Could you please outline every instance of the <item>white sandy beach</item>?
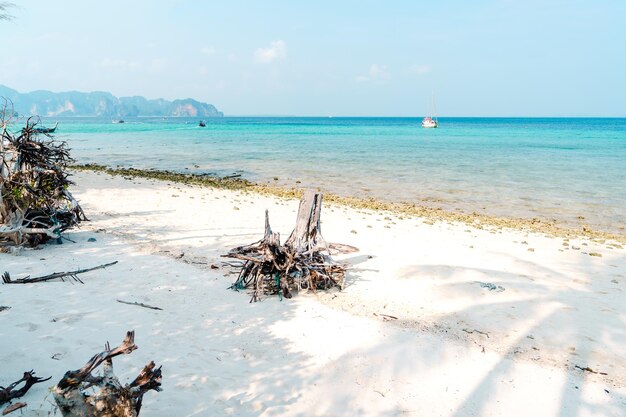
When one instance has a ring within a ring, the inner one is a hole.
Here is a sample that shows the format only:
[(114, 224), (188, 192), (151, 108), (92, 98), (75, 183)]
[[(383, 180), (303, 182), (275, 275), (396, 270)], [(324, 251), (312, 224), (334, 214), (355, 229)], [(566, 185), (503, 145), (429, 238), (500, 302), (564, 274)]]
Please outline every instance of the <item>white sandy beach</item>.
[[(145, 394), (141, 416), (511, 416), (625, 416), (626, 404), (626, 250), (606, 243), (550, 237), (518, 231), (488, 231), (471, 227), (326, 205), (322, 211), (322, 230), (327, 241), (355, 245), (361, 251), (337, 258), (351, 264), (344, 291), (298, 295), (282, 302), (275, 296), (250, 305), (248, 295), (226, 289), (235, 278), (220, 256), (233, 247), (262, 238), (264, 209), (269, 209), (272, 228), (286, 238), (294, 225), (298, 202), (246, 193), (82, 172), (75, 175), (75, 193), (91, 221), (67, 235), (77, 243), (53, 244), (15, 254), (0, 254), (0, 273), (8, 270), (13, 278), (90, 267), (118, 260), (117, 266), (80, 275), (85, 284), (62, 282), (0, 286), (0, 305), (12, 307), (0, 313), (0, 386), (5, 386), (33, 368), (39, 376), (52, 376), (52, 381), (34, 386), (21, 400), (28, 403), (22, 415), (42, 416), (57, 415), (49, 389), (68, 369), (78, 369), (108, 341), (113, 345), (121, 342), (127, 330), (136, 330), (137, 352), (114, 359), (115, 372), (127, 383), (150, 359), (163, 366), (163, 392)], [(147, 303), (164, 309), (159, 311), (118, 303), (117, 299)]]

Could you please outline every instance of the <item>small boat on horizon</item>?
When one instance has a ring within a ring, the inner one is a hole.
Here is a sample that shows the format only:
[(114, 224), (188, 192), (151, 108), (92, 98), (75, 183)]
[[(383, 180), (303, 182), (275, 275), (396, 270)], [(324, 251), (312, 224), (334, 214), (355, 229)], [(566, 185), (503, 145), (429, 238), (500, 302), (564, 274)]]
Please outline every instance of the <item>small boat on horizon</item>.
[(56, 130), (58, 126), (58, 120), (53, 127), (49, 128), (45, 127), (35, 127), (34, 130), (35, 132), (40, 133), (54, 133)]
[(201, 127), (206, 127), (206, 123), (204, 121), (200, 121), (198, 126)]
[(426, 116), (422, 121), (421, 126), (424, 128), (438, 128), (438, 122), (436, 108), (434, 96), (433, 92), (432, 99), (432, 110), (433, 116)]
[(426, 116), (422, 121), (421, 124), (423, 128), (437, 128), (438, 126), (438, 122), (436, 118), (434, 119), (430, 117)]
[(115, 124), (121, 124), (125, 123), (125, 121), (121, 119), (117, 120), (112, 120), (112, 123)]

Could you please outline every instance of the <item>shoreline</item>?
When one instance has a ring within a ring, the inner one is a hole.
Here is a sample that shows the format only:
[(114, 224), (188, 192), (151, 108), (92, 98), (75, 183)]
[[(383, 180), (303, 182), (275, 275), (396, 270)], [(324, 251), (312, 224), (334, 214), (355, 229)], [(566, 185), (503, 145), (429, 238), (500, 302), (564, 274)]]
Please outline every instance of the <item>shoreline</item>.
[[(591, 229), (590, 227), (583, 225), (581, 229), (575, 229), (563, 226), (556, 221), (549, 221), (537, 218), (521, 218), (501, 217), (473, 212), (450, 211), (439, 208), (403, 202), (388, 202), (373, 198), (363, 198), (337, 195), (317, 189), (324, 192), (324, 202), (357, 209), (385, 212), (414, 217), (424, 218), (428, 221), (443, 221), (463, 224), (480, 229), (493, 230), (505, 229), (537, 233), (559, 238), (585, 238), (597, 243), (605, 244), (621, 250), (626, 243), (626, 233), (620, 234)], [(288, 199), (299, 199), (304, 189), (294, 187), (290, 188), (259, 183), (233, 176), (220, 177), (209, 175), (189, 174), (155, 169), (113, 168), (97, 164), (71, 165), (70, 170), (83, 171), (102, 172), (115, 176), (152, 179), (222, 189), (254, 192), (262, 195)]]

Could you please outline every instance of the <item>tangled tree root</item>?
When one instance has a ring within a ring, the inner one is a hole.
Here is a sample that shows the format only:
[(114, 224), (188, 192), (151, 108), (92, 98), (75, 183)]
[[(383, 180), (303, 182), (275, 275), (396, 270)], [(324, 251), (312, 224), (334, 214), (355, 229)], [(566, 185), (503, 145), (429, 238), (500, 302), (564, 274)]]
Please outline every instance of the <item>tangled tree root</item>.
[(278, 294), (287, 298), (292, 298), (292, 290), (308, 289), (313, 291), (329, 289), (333, 287), (342, 288), (347, 266), (336, 262), (331, 258), (331, 253), (345, 253), (357, 251), (356, 248), (346, 245), (327, 243), (322, 236), (320, 222), (322, 199), (322, 194), (311, 191), (306, 191), (300, 202), (295, 228), (285, 243), (280, 244), (280, 234), (272, 231), (269, 222), (269, 214), (265, 211), (265, 234), (262, 240), (250, 245), (235, 248), (222, 256), (244, 260), (237, 281), (230, 287), (237, 290), (246, 289), (252, 290), (251, 302), (259, 300), (263, 294)]
[(5, 109), (4, 113), (0, 112), (0, 186), (0, 250), (13, 246), (25, 246), (34, 247), (51, 239), (61, 239), (64, 231), (87, 219), (77, 200), (73, 197), (68, 188), (72, 183), (68, 178), (67, 165), (73, 162), (65, 143), (54, 140), (49, 130), (38, 126), (39, 120), (32, 117), (27, 120), (26, 125), (19, 133), (9, 132), (7, 121), (4, 117), (8, 114)]

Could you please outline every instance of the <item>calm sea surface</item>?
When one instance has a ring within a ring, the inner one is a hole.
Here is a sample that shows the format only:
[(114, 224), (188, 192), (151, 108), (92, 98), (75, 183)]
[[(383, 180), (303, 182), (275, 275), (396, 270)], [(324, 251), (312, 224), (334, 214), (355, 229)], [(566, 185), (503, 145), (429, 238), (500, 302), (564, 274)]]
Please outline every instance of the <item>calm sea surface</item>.
[(339, 194), (419, 203), (451, 210), (473, 211), (512, 217), (555, 219), (571, 227), (587, 224), (602, 230), (624, 233), (626, 222), (626, 119), (441, 118), (439, 129), (422, 129), (418, 118), (228, 118), (207, 120), (206, 128), (197, 127), (198, 119), (173, 119), (147, 118), (129, 119), (123, 124), (112, 124), (110, 120), (84, 118), (60, 119), (57, 137), (68, 142), (78, 163), (94, 163), (117, 166), (225, 175), (239, 173), (250, 180), (287, 185), (311, 186)]

